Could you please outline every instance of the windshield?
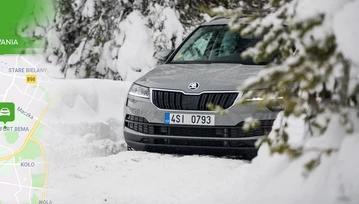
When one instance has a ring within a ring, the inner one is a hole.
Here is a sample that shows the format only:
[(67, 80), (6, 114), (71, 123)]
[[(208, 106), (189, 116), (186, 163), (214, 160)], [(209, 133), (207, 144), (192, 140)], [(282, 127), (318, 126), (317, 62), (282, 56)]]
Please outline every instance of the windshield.
[[(228, 26), (224, 25), (218, 25), (214, 26), (204, 26), (197, 29), (190, 37), (180, 48), (170, 62), (171, 63), (236, 63), (249, 65), (253, 65), (255, 64), (251, 58), (242, 58), (241, 55), (248, 47), (252, 47), (261, 39), (252, 35), (244, 36), (246, 37), (241, 36), (239, 32), (233, 32), (229, 30)], [(262, 64), (267, 64), (267, 62), (263, 62)]]

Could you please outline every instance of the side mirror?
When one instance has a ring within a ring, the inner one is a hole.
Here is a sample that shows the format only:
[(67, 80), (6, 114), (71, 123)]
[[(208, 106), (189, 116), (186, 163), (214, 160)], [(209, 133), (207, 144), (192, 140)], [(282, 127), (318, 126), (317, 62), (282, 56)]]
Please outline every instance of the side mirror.
[(157, 59), (159, 64), (163, 64), (173, 52), (175, 50), (165, 49), (160, 51), (156, 53), (155, 53), (154, 57)]

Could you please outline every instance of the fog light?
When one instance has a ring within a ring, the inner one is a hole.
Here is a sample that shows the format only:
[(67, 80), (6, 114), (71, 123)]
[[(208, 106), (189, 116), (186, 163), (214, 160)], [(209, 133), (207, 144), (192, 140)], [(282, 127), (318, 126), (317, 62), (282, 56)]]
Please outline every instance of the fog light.
[(277, 105), (275, 106), (271, 106), (267, 108), (272, 111), (278, 112), (283, 110), (283, 106), (281, 105)]

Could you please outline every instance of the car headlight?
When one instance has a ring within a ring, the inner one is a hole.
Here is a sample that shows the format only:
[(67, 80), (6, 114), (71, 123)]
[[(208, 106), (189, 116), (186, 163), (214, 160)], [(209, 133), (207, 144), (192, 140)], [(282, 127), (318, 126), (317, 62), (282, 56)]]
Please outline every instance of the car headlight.
[(136, 84), (132, 84), (132, 85), (129, 91), (129, 95), (143, 98), (149, 98), (149, 88), (147, 87), (141, 86)]
[(281, 100), (284, 98), (276, 95), (278, 94), (272, 93), (273, 94), (267, 93), (265, 96), (263, 93), (255, 91), (247, 91), (249, 92), (244, 92), (246, 93), (242, 94), (247, 96), (246, 101), (248, 102), (259, 101), (263, 101), (264, 99), (269, 100)]
[(257, 92), (253, 91), (247, 91), (249, 92), (244, 92), (244, 94), (242, 94), (247, 96), (246, 101), (248, 102), (261, 101), (263, 100), (263, 96)]
[(253, 91), (246, 91), (244, 95), (246, 96), (245, 101), (248, 102), (254, 102), (263, 103), (263, 102), (265, 103), (261, 105), (264, 105), (269, 109), (272, 111), (279, 111), (283, 110), (283, 106), (281, 104), (281, 100), (283, 100), (283, 97), (276, 95), (278, 94), (273, 93), (269, 93), (265, 94), (262, 92), (255, 90)]

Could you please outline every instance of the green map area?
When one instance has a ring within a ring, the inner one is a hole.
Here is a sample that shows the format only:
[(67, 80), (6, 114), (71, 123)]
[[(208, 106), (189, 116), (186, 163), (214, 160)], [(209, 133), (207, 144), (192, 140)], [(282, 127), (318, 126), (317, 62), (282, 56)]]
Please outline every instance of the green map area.
[(44, 11), (48, 11), (49, 1), (45, 0), (6, 0), (1, 2), (0, 13), (0, 54), (19, 54), (23, 53), (25, 49), (32, 48), (39, 48), (38, 40), (45, 36), (32, 36), (34, 32), (32, 32), (42, 21), (47, 15)]

